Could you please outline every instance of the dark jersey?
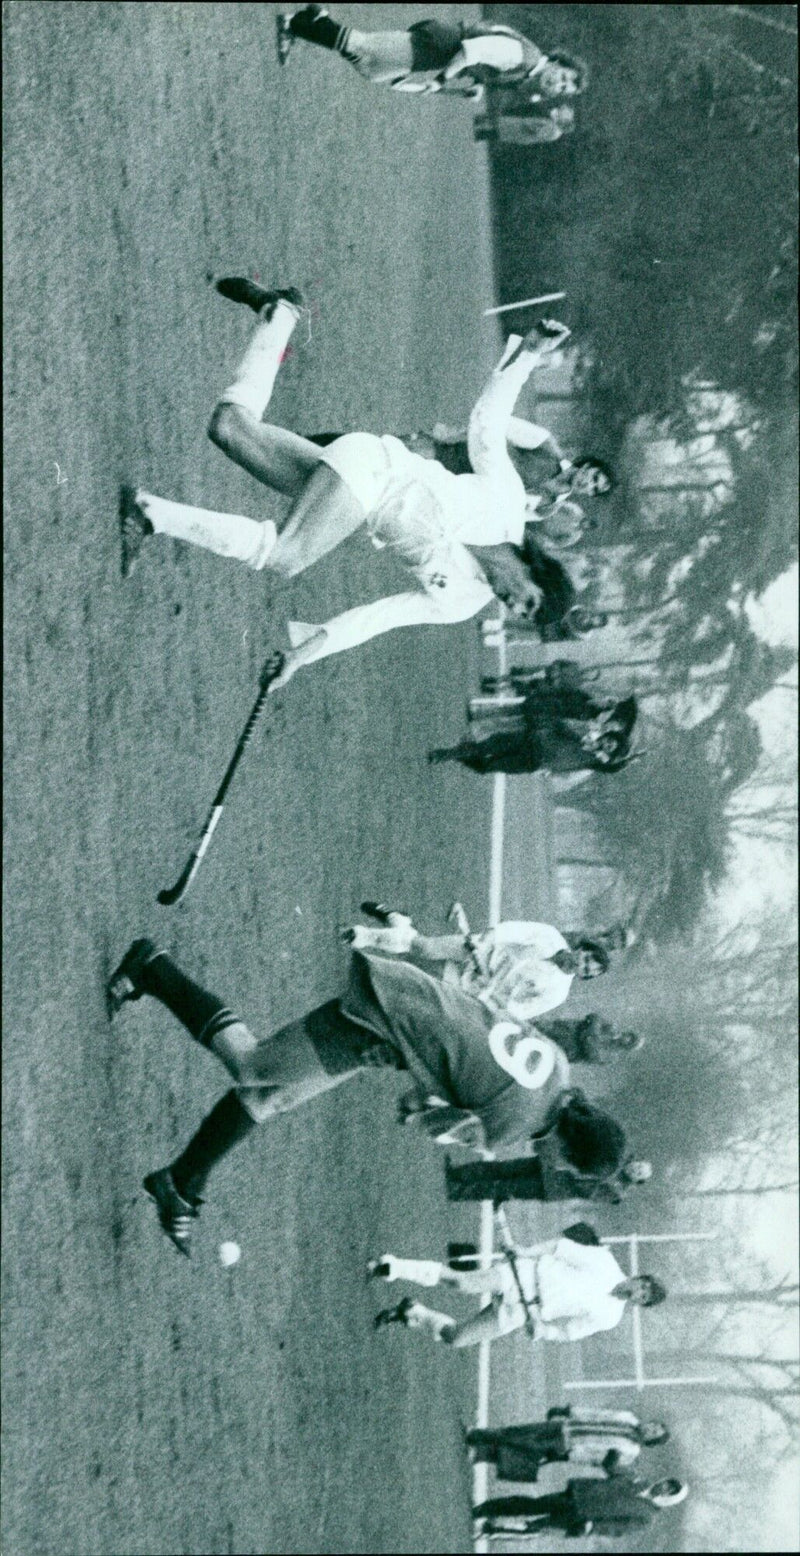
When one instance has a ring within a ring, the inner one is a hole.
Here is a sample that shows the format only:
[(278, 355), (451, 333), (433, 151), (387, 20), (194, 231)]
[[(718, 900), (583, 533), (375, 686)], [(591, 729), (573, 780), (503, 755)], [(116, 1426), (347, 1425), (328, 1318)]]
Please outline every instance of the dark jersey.
[(404, 961), (357, 951), (352, 958), (348, 987), (340, 1006), (346, 1015), (398, 1050), (422, 1092), (439, 1096), (453, 1106), (474, 1112), (483, 1124), (487, 1146), (514, 1142), (547, 1128), (556, 1117), (561, 1096), (569, 1084), (569, 1066), (558, 1048), (546, 1039), (554, 1066), (541, 1088), (529, 1089), (512, 1078), (493, 1056), (488, 1039), (498, 1020), (481, 1002)]

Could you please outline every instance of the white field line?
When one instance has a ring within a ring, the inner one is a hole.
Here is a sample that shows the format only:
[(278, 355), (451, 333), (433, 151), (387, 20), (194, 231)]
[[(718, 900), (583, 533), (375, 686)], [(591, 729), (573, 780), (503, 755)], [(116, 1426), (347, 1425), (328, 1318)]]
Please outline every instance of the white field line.
[[(490, 863), (489, 906), (489, 923), (492, 927), (501, 920), (503, 852), (506, 790), (506, 774), (496, 774), (493, 780)], [(478, 1349), (478, 1383), (477, 1387), (476, 1426), (482, 1429), (489, 1424), (490, 1344), (482, 1343)], [(487, 1266), (491, 1261), (494, 1244), (493, 1206), (489, 1200), (481, 1203), (479, 1245), (480, 1263)], [(472, 1489), (474, 1506), (486, 1500), (488, 1488), (488, 1466), (482, 1462), (473, 1466)], [(504, 633), (499, 644), (499, 674), (505, 674), (507, 667)], [(478, 1538), (475, 1542), (475, 1550), (482, 1553), (491, 1551), (488, 1539)], [(482, 1305), (488, 1305), (489, 1297)]]

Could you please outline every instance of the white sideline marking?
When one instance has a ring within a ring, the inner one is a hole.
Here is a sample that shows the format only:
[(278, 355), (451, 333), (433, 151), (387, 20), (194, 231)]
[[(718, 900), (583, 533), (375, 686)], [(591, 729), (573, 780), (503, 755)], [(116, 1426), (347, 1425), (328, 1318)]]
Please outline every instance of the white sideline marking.
[[(492, 927), (501, 920), (503, 853), (506, 788), (506, 774), (496, 774), (493, 781), (491, 832), (489, 900), (489, 923)], [(490, 1344), (485, 1342), (478, 1347), (478, 1382), (475, 1426), (482, 1429), (488, 1425), (490, 1373)], [(483, 1201), (481, 1207), (479, 1245), (480, 1261), (483, 1266), (490, 1264), (494, 1243), (493, 1207), (490, 1201)], [(488, 1465), (478, 1462), (473, 1468), (472, 1487), (473, 1505), (479, 1504), (488, 1498)], [(499, 644), (499, 671), (501, 675), (507, 670), (504, 633)], [(475, 1552), (485, 1553), (490, 1551), (490, 1542), (481, 1536), (474, 1543)], [(488, 1297), (482, 1306), (488, 1305)]]

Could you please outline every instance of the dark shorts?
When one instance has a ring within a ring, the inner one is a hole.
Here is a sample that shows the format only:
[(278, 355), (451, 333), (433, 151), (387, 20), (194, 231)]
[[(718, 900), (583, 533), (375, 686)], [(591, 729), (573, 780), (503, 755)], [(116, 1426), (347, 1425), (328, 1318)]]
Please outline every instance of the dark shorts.
[(461, 31), (458, 25), (444, 23), (434, 20), (424, 20), (413, 24), (408, 28), (412, 45), (412, 70), (416, 72), (444, 69), (450, 63), (461, 46), (462, 40)]
[(344, 1015), (339, 1000), (332, 1000), (314, 1010), (304, 1019), (303, 1026), (314, 1047), (320, 1062), (329, 1075), (345, 1074), (360, 1067), (391, 1067), (397, 1069), (406, 1069), (402, 1055), (386, 1041)]
[(468, 453), (467, 441), (466, 439), (453, 443), (441, 443), (434, 440), (435, 457), (450, 473), (457, 475), (472, 474), (473, 472)]

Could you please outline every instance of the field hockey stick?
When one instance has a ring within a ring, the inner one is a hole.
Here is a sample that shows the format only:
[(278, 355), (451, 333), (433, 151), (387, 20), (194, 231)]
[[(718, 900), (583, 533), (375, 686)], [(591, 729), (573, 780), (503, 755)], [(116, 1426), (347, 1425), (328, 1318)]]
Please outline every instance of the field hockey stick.
[(217, 792), (199, 840), (178, 880), (171, 888), (160, 890), (157, 901), (162, 905), (171, 906), (182, 900), (195, 877), (222, 814), (228, 789), (266, 705), (272, 683), (281, 672), (284, 664), (284, 654), (278, 653), (270, 656), (262, 671), (259, 692)]
[(476, 943), (463, 907), (460, 902), (455, 902), (452, 907), (448, 916), (455, 925), (458, 932), (463, 938), (465, 948), (469, 955), (474, 970), (479, 977), (485, 977), (486, 971), (482, 964), (478, 955)]
[(504, 1256), (508, 1262), (516, 1285), (519, 1298), (525, 1314), (525, 1329), (531, 1339), (536, 1338), (536, 1327), (532, 1305), (524, 1292), (517, 1264), (517, 1251), (504, 1210), (500, 1207), (495, 1207), (494, 1212), (495, 1220), (503, 1247)]

